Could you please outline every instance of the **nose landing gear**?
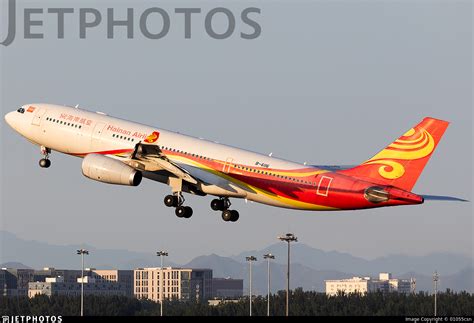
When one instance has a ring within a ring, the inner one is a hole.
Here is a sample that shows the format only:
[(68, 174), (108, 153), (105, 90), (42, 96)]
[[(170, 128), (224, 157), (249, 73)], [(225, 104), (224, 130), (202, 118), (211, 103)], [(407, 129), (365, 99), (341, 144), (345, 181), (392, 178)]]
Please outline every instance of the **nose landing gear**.
[(51, 149), (43, 146), (41, 146), (41, 153), (44, 157), (39, 161), (39, 166), (42, 168), (49, 168), (51, 165), (51, 161), (49, 160), (49, 156), (51, 152)]
[(51, 161), (48, 159), (42, 158), (44, 159), (40, 159), (39, 164), (40, 167), (43, 168), (49, 168), (51, 165)]

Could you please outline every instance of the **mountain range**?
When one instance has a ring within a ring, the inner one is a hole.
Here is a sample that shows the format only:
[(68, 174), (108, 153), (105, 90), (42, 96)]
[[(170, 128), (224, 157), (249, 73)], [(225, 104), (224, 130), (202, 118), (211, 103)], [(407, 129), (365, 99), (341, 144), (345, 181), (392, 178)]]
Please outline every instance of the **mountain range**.
[[(324, 280), (347, 278), (355, 276), (366, 276), (377, 277), (379, 272), (390, 272), (397, 278), (416, 278), (416, 289), (427, 291), (432, 290), (432, 274), (436, 269), (440, 276), (440, 290), (449, 289), (456, 291), (474, 292), (474, 272), (473, 259), (465, 256), (447, 253), (435, 253), (423, 256), (391, 255), (370, 260), (335, 251), (324, 251), (299, 243), (291, 245), (291, 288), (300, 287), (306, 290), (324, 291)], [(33, 268), (52, 267), (70, 269), (79, 267), (80, 261), (75, 253), (76, 249), (85, 248), (91, 252), (86, 261), (92, 267), (104, 269), (112, 268), (129, 269), (144, 267), (159, 266), (159, 258), (151, 254), (115, 249), (101, 249), (85, 245), (54, 245), (42, 242), (24, 240), (7, 231), (0, 231), (0, 266), (14, 268), (29, 267)], [(244, 290), (248, 285), (249, 264), (244, 261), (246, 256), (255, 255), (259, 261), (253, 263), (252, 272), (253, 288), (257, 294), (265, 294), (267, 289), (267, 265), (262, 256), (266, 253), (273, 253), (276, 258), (271, 265), (271, 283), (273, 292), (284, 289), (286, 285), (286, 273), (287, 249), (284, 243), (269, 246), (261, 250), (246, 251), (234, 256), (226, 257), (213, 254), (197, 257), (185, 264), (178, 264), (166, 261), (165, 266), (200, 268), (212, 268), (214, 277), (228, 277), (244, 279)]]

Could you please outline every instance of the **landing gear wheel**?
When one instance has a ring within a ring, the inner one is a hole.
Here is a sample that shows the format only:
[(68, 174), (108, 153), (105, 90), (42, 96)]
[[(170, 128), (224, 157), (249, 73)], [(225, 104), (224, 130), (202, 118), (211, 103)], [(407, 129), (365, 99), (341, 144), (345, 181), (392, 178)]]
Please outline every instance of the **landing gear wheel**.
[(191, 217), (193, 214), (193, 209), (191, 207), (187, 206), (183, 208), (185, 208), (185, 211), (184, 218), (188, 218), (187, 219)]
[(211, 206), (212, 210), (216, 211), (220, 211), (224, 210), (224, 200), (215, 199), (211, 201)]
[(51, 161), (48, 159), (42, 158), (39, 162), (40, 167), (45, 168), (49, 168), (51, 165)]
[(180, 218), (185, 217), (186, 213), (186, 207), (180, 206), (176, 208), (175, 212), (176, 216)]
[(238, 221), (239, 217), (239, 212), (235, 210), (232, 210), (231, 213), (231, 220), (229, 221), (234, 222)]
[(230, 210), (224, 210), (222, 213), (222, 219), (227, 222), (230, 221), (231, 221), (232, 217), (232, 211)]
[(230, 200), (226, 197), (221, 198), (212, 200), (210, 205), (213, 211), (224, 211), (230, 208), (231, 204)]
[(168, 207), (174, 207), (178, 206), (178, 197), (176, 196), (171, 195), (167, 195), (164, 199), (164, 204)]

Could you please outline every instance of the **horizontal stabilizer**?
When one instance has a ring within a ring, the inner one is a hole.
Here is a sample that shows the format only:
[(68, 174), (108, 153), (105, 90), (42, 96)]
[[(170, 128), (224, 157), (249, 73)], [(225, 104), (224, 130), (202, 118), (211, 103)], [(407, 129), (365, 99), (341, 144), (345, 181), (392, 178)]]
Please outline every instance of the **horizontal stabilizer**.
[(311, 167), (313, 167), (324, 170), (331, 171), (339, 171), (353, 168), (359, 165), (311, 165)]
[(422, 195), (425, 200), (442, 201), (450, 201), (465, 202), (469, 202), (469, 200), (462, 199), (462, 198), (447, 196), (428, 195)]

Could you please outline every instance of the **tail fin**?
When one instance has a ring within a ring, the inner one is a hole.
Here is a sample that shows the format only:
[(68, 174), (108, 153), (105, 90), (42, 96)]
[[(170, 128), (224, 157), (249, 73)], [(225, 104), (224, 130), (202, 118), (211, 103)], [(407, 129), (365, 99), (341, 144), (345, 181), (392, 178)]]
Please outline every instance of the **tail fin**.
[(409, 191), (411, 191), (424, 168), (437, 146), (449, 124), (445, 121), (427, 117), (420, 123), (416, 126), (408, 131), (398, 139), (369, 160), (354, 168), (347, 170), (341, 171), (341, 173), (351, 176), (363, 179), (379, 184), (390, 185)]

